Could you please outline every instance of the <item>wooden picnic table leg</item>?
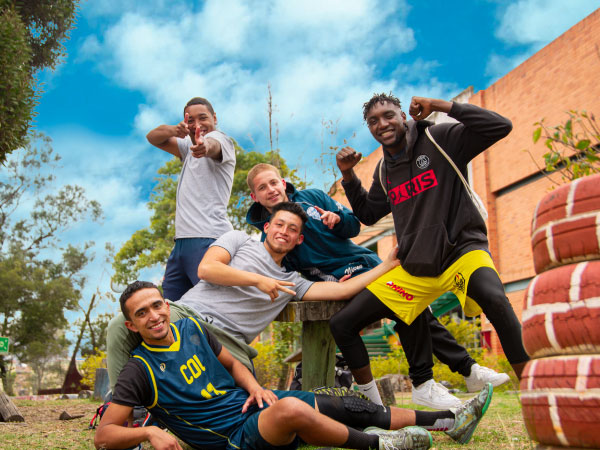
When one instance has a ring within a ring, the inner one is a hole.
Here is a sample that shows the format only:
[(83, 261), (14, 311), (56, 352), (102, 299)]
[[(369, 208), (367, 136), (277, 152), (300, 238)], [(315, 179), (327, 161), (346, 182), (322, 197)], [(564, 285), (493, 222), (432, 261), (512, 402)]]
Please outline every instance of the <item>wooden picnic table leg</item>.
[(302, 328), (302, 390), (307, 391), (317, 387), (328, 386), (334, 386), (335, 374), (335, 350), (336, 346), (330, 331), (328, 319), (318, 321), (303, 321)]

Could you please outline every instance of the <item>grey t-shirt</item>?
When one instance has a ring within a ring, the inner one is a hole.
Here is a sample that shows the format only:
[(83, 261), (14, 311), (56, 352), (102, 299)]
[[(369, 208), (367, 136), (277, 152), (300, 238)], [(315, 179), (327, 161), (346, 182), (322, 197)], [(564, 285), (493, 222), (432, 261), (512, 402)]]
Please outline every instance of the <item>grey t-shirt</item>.
[(217, 161), (209, 157), (195, 158), (190, 150), (192, 143), (189, 136), (184, 139), (177, 139), (179, 151), (182, 158), (183, 166), (179, 179), (176, 202), (175, 239), (182, 238), (217, 238), (233, 228), (227, 216), (226, 208), (230, 198), (236, 160), (234, 147), (231, 139), (219, 130), (208, 133), (205, 137), (215, 139), (221, 144), (222, 154), (222, 161)]
[(177, 302), (193, 308), (203, 320), (249, 343), (270, 324), (292, 299), (301, 300), (313, 282), (304, 279), (296, 272), (288, 272), (282, 267), (277, 265), (265, 248), (263, 243), (250, 238), (246, 233), (235, 230), (225, 234), (212, 244), (226, 250), (231, 256), (230, 266), (237, 269), (256, 273), (279, 280), (290, 281), (296, 284), (288, 288), (296, 292), (296, 297), (281, 291), (273, 303), (269, 296), (253, 286), (225, 286), (214, 284), (201, 280)]

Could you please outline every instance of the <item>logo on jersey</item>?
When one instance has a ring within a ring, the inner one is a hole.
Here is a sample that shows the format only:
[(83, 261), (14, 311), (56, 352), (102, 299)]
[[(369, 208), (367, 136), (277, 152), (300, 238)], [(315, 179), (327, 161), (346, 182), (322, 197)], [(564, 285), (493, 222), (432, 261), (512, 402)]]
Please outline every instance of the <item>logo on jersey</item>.
[(311, 207), (307, 208), (306, 212), (309, 217), (316, 220), (321, 220), (321, 216), (317, 210), (313, 206), (309, 206)]
[(392, 204), (396, 205), (409, 199), (421, 193), (438, 185), (437, 179), (432, 169), (431, 169), (416, 176), (410, 180), (395, 187), (388, 192), (389, 197)]
[(465, 293), (466, 283), (464, 276), (459, 272), (457, 272), (454, 277), (454, 284), (457, 289), (464, 293)]
[(417, 157), (416, 162), (417, 167), (421, 169), (424, 169), (428, 167), (430, 163), (429, 157), (425, 155), (421, 155)]
[(397, 285), (391, 281), (387, 281), (386, 286), (387, 286), (399, 294), (407, 300), (409, 301), (414, 299), (414, 295), (411, 294), (407, 292), (401, 287)]
[(354, 273), (354, 272), (358, 270), (363, 269), (363, 265), (362, 264), (358, 264), (360, 265), (348, 267), (344, 270), (344, 274), (346, 275), (350, 275)]
[(166, 364), (164, 363), (160, 363), (159, 367), (162, 372), (165, 372), (166, 368)]

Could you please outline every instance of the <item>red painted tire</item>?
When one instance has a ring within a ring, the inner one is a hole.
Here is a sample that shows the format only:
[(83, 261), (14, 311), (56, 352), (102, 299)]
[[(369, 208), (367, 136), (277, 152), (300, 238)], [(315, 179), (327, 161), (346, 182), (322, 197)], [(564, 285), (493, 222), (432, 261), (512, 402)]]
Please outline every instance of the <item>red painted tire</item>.
[(578, 179), (547, 194), (538, 204), (535, 211), (531, 229), (531, 239), (535, 271), (539, 273), (557, 266), (585, 260), (600, 259), (600, 174)]
[(600, 353), (600, 261), (590, 261), (560, 267), (544, 272), (532, 279), (525, 293), (522, 317), (522, 329), (524, 346), (528, 354), (533, 358), (556, 355), (587, 354)]
[(520, 385), (522, 410), (526, 428), (531, 438), (543, 444), (549, 445), (600, 448), (600, 434), (597, 429), (600, 422), (600, 355), (582, 355), (580, 356), (562, 356), (532, 360), (526, 365)]

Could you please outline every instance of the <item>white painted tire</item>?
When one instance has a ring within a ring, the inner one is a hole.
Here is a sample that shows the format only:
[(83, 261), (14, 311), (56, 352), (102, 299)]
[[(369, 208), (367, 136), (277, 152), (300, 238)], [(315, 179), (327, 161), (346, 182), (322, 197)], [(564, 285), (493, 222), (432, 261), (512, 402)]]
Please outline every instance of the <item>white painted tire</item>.
[(600, 259), (600, 174), (578, 179), (558, 188), (545, 195), (536, 206), (531, 229), (531, 240), (535, 270), (538, 274), (551, 268), (570, 263), (586, 260)]
[(597, 429), (600, 422), (600, 355), (581, 355), (579, 356), (562, 356), (532, 360), (526, 365), (520, 385), (522, 409), (525, 425), (531, 438), (543, 444), (569, 447), (600, 448), (600, 434)]
[(533, 358), (560, 355), (600, 353), (600, 261), (592, 261), (567, 265), (544, 272), (533, 279), (525, 293), (522, 321), (523, 342), (527, 353)]

